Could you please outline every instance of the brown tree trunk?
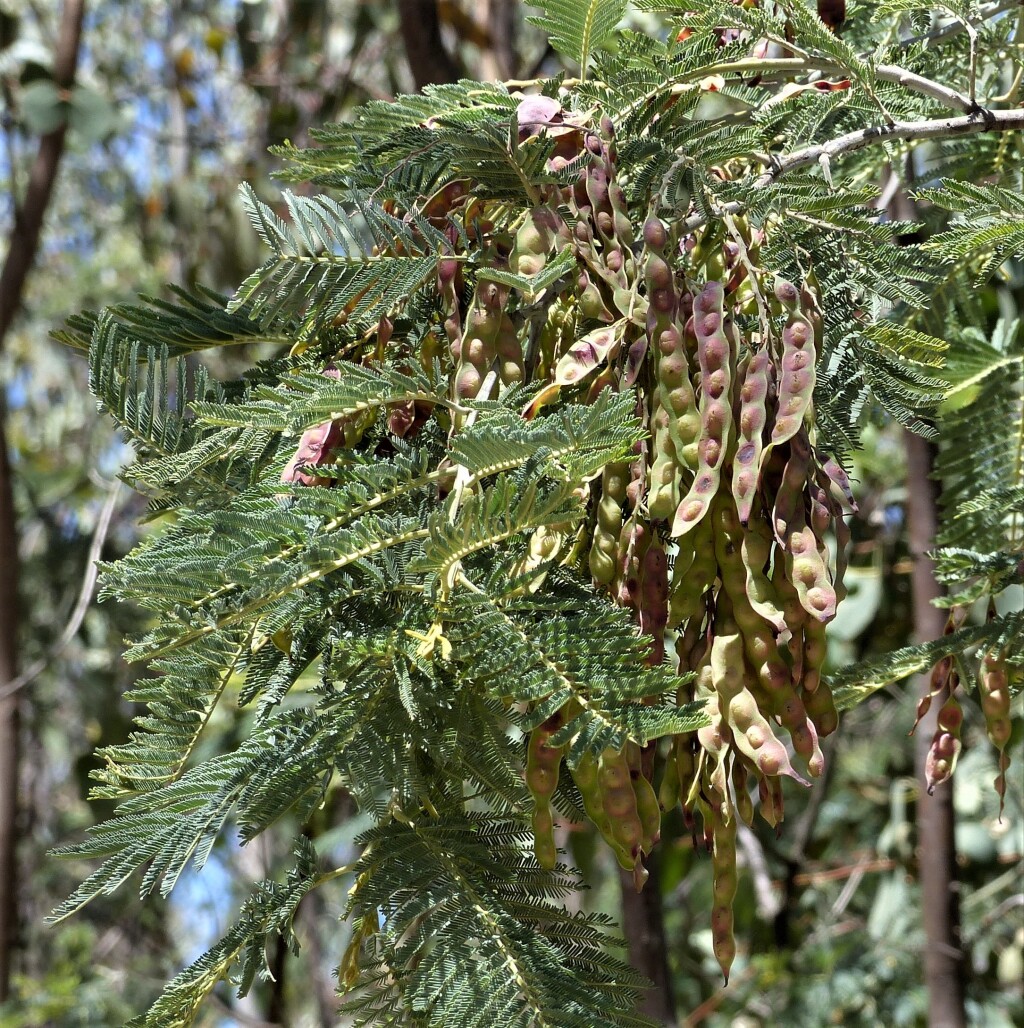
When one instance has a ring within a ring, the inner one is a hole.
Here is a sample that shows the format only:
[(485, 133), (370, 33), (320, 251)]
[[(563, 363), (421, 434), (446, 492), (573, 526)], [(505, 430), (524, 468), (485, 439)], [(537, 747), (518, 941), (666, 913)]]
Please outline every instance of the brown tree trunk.
[[(18, 662), (17, 639), (19, 622), (17, 532), (10, 464), (4, 427), (6, 408), (0, 401), (0, 1003), (9, 997), (13, 955), (16, 944), (18, 879), (16, 859), (20, 759), (20, 692), (6, 692), (4, 687), (17, 677)], [(8, 249), (0, 275), (0, 351), (19, 308), (27, 278), (36, 255), (45, 214), (50, 201), (65, 140), (65, 124), (43, 136), (29, 174), (25, 194), (17, 204)], [(54, 60), (54, 81), (59, 90), (68, 91), (74, 83), (84, 10), (84, 0), (68, 0), (64, 5)]]
[(409, 65), (417, 88), (421, 89), (428, 84), (452, 82), (458, 79), (461, 73), (458, 64), (446, 48), (441, 33), (441, 26), (437, 3), (433, 0), (397, 0), (401, 33)]
[(667, 946), (663, 916), (661, 885), (660, 852), (656, 847), (646, 860), (649, 877), (642, 891), (636, 892), (632, 873), (620, 869), (623, 921), (623, 930), (627, 946), (628, 960), (632, 967), (646, 976), (654, 985), (643, 994), (639, 1008), (642, 1013), (660, 1023), (667, 1025), (675, 1025), (675, 1005), (667, 958)]
[[(966, 1022), (964, 1003), (964, 956), (961, 943), (958, 881), (956, 871), (952, 780), (936, 788), (929, 797), (924, 780), (924, 763), (935, 728), (939, 703), (935, 703), (917, 728), (915, 751), (918, 786), (917, 819), (921, 901), (926, 939), (924, 971), (929, 1003), (928, 1028), (964, 1028)], [(934, 466), (934, 446), (927, 440), (906, 431), (908, 535), (914, 561), (912, 584), (915, 641), (924, 643), (942, 636), (946, 618), (944, 611), (930, 603), (942, 593), (927, 553), (935, 546), (937, 523), (937, 483), (930, 477)], [(929, 692), (929, 675), (923, 675), (919, 683), (923, 693)]]

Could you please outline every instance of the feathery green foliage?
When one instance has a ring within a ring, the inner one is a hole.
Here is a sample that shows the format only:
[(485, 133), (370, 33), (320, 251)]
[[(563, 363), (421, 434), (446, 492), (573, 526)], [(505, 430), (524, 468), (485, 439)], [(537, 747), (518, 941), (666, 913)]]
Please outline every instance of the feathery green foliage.
[[(288, 877), (260, 884), (223, 940), (173, 981), (139, 1026), (188, 1025), (214, 984), (229, 976), (243, 993), (261, 973), (266, 939), (290, 934), (297, 903), (326, 880), (349, 878), (353, 938), (339, 973), (346, 1011), (361, 1025), (632, 1025), (640, 979), (612, 954), (610, 923), (565, 912), (560, 901), (582, 883), (544, 845), (543, 817), (551, 797), (560, 817), (581, 817), (580, 801), (640, 885), (655, 833), (637, 811), (653, 766), (706, 727), (692, 793), (710, 826), (726, 764), (747, 754), (707, 748), (788, 730), (797, 749), (831, 729), (827, 717), (798, 714), (786, 693), (746, 730), (728, 709), (731, 698), (760, 710), (765, 679), (809, 705), (827, 694), (771, 618), (779, 616), (766, 592), (749, 614), (767, 619), (745, 653), (729, 526), (690, 533), (686, 506), (710, 481), (728, 506), (737, 434), (713, 435), (714, 358), (734, 372), (734, 410), (750, 402), (741, 382), (760, 350), (767, 356), (764, 443), (752, 515), (774, 538), (774, 578), (793, 577), (801, 602), (839, 592), (842, 560), (829, 570), (822, 516), (844, 549), (842, 475), (828, 457), (853, 451), (866, 407), (940, 440), (946, 514), (938, 566), (956, 603), (998, 593), (1024, 578), (1024, 426), (1021, 331), (1005, 324), (991, 340), (953, 318), (948, 336), (914, 320), (937, 291), (1024, 256), (1018, 180), (977, 187), (956, 178), (968, 146), (982, 137), (986, 167), (1020, 168), (1011, 109), (987, 112), (956, 137), (885, 136), (894, 120), (931, 123), (957, 109), (968, 34), (909, 47), (858, 8), (840, 37), (801, 2), (768, 6), (636, 0), (637, 9), (667, 15), (657, 38), (614, 32), (626, 0), (544, 0), (534, 21), (580, 69), (579, 80), (538, 79), (530, 102), (502, 85), (460, 82), (364, 106), (348, 123), (319, 130), (310, 149), (281, 148), (291, 180), (313, 180), (331, 195), (285, 195), (282, 216), (245, 186), (244, 203), (270, 254), (228, 301), (208, 294), (75, 316), (58, 337), (88, 353), (93, 391), (137, 452), (125, 476), (150, 497), (156, 528), (128, 557), (103, 568), (103, 596), (132, 600), (155, 616), (127, 655), (156, 671), (128, 697), (144, 706), (131, 739), (104, 749), (97, 795), (118, 801), (117, 814), (64, 853), (101, 862), (54, 916), (60, 919), (137, 875), (142, 893), (169, 892), (188, 867), (199, 869), (229, 828), (247, 842), (273, 826), (298, 835)], [(841, 709), (951, 653), (963, 666), (998, 649), (1020, 665), (1021, 617), (1008, 615), (841, 671), (830, 680)], [(894, 170), (911, 154), (949, 177), (918, 195), (953, 215), (946, 232), (924, 246), (897, 244), (913, 227), (882, 217), (872, 143), (885, 140)], [(331, 792), (341, 789), (372, 822), (354, 867), (327, 870), (302, 831)], [(684, 390), (674, 391), (665, 292), (706, 306), (676, 329), (701, 422), (687, 465)], [(219, 382), (181, 357), (244, 342), (275, 342), (278, 352), (237, 381)], [(203, 756), (204, 729), (219, 710), (245, 712), (236, 749)], [(624, 775), (641, 844), (615, 833), (613, 775)], [(654, 471), (671, 451), (675, 516), (654, 515)], [(798, 388), (799, 347), (811, 340), (817, 375)], [(577, 788), (547, 780), (550, 756), (566, 762)], [(737, 687), (720, 656), (734, 646), (748, 677)], [(727, 297), (724, 323), (713, 313), (717, 287)], [(726, 975), (730, 935), (715, 940)], [(771, 43), (793, 56), (765, 57)]]

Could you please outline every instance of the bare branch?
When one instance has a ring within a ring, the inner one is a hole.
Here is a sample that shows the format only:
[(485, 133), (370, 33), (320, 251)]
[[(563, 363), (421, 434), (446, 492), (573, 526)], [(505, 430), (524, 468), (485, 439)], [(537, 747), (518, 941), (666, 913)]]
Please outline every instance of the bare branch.
[[(848, 133), (821, 144), (815, 144), (772, 159), (772, 166), (750, 183), (749, 190), (754, 191), (766, 188), (787, 174), (813, 164), (828, 164), (834, 159), (868, 146), (882, 144), (892, 141), (919, 141), (929, 139), (946, 138), (983, 132), (1024, 131), (1024, 109), (994, 111), (979, 109), (975, 113), (961, 117), (894, 123), (882, 126), (871, 126)], [(743, 201), (731, 201), (720, 206), (714, 213), (719, 217), (740, 212), (749, 205)], [(703, 214), (695, 214), (682, 223), (688, 232), (704, 225), (709, 219)]]

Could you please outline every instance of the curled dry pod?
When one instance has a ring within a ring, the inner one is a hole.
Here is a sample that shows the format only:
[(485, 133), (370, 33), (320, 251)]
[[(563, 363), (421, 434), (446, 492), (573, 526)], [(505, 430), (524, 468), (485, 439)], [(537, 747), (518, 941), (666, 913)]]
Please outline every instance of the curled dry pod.
[(767, 419), (767, 397), (769, 382), (770, 353), (766, 347), (761, 347), (750, 359), (743, 377), (739, 398), (740, 402), (737, 430), (738, 437), (736, 450), (733, 459), (732, 491), (741, 524), (747, 525), (758, 486), (763, 433)]
[(756, 701), (744, 681), (744, 655), (742, 639), (738, 633), (716, 636), (712, 643), (710, 665), (713, 685), (718, 695), (720, 708), (729, 725), (736, 749), (751, 761), (759, 773), (767, 777), (786, 775), (806, 785), (805, 781), (792, 767), (785, 747), (773, 733), (770, 723), (759, 710)]
[[(935, 699), (947, 690), (953, 670), (953, 659), (952, 655), (946, 655), (938, 660), (932, 669), (929, 687), (929, 692), (922, 696), (917, 705), (915, 722), (908, 734), (913, 735), (921, 721), (926, 715)], [(944, 627), (943, 636), (948, 636), (956, 630), (958, 623), (958, 619), (955, 611), (951, 610)]]
[(749, 792), (747, 764), (737, 755), (732, 768), (732, 781), (735, 800), (735, 810), (740, 819), (749, 827), (753, 825), (754, 812), (753, 803)]
[[(952, 691), (937, 716), (937, 726), (925, 761), (925, 774), (928, 793), (932, 794), (937, 786), (951, 779), (962, 745), (960, 737), (963, 715), (960, 705)], [(953, 683), (956, 677), (955, 671), (951, 677), (951, 690), (956, 687)]]
[(628, 762), (624, 753), (607, 748), (601, 756), (598, 768), (598, 782), (615, 849), (629, 854), (632, 859), (629, 868), (635, 867), (640, 861), (644, 830), (637, 808), (636, 795), (633, 788)]
[(1009, 671), (1007, 660), (1001, 654), (989, 653), (982, 657), (979, 674), (979, 695), (988, 737), (999, 753), (999, 772), (994, 785), (1000, 798), (1000, 819), (1003, 811), (1006, 787), (1006, 774), (1009, 764), (1009, 755), (1005, 752), (1012, 730), (1010, 715)]
[(732, 426), (730, 395), (733, 355), (732, 346), (724, 327), (723, 288), (720, 282), (709, 282), (694, 302), (693, 322), (698, 345), (698, 356), (701, 372), (701, 397), (700, 401), (701, 433), (698, 449), (698, 465), (694, 482), (678, 507), (672, 528), (672, 536), (677, 537), (691, 530), (704, 518), (718, 489)]
[(606, 465), (602, 473), (601, 497), (598, 503), (594, 536), (589, 558), (591, 575), (600, 584), (608, 585), (615, 577), (619, 535), (623, 519), (623, 508), (626, 498), (626, 490), (629, 473), (628, 465), (622, 461)]
[(737, 866), (737, 829), (735, 816), (728, 816), (718, 806), (712, 809), (713, 840), (712, 855), (713, 879), (713, 901), (711, 919), (713, 950), (722, 970), (726, 984), (728, 984), (730, 970), (736, 954), (736, 946), (733, 931), (733, 904), (737, 888), (738, 877)]
[(770, 442), (772, 446), (778, 446), (794, 436), (801, 427), (812, 397), (815, 381), (815, 356), (813, 327), (806, 315), (794, 310), (790, 315), (782, 334), (783, 348), (777, 405), (777, 413)]

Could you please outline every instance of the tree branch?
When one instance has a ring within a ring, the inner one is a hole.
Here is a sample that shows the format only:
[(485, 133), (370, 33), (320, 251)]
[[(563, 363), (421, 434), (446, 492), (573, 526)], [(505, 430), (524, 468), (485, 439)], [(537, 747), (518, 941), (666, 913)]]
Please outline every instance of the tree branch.
[[(816, 163), (827, 165), (834, 159), (868, 146), (886, 143), (893, 140), (912, 141), (960, 136), (979, 132), (1024, 130), (1024, 109), (994, 111), (979, 109), (975, 113), (959, 117), (895, 123), (882, 126), (872, 126), (851, 132), (821, 144), (815, 144), (782, 156), (771, 158), (771, 167), (751, 182), (748, 188), (752, 191), (764, 189), (789, 173)], [(743, 201), (729, 201), (712, 212), (717, 217), (740, 212), (749, 205)], [(705, 225), (709, 219), (705, 214), (695, 214), (682, 223), (687, 232)]]

